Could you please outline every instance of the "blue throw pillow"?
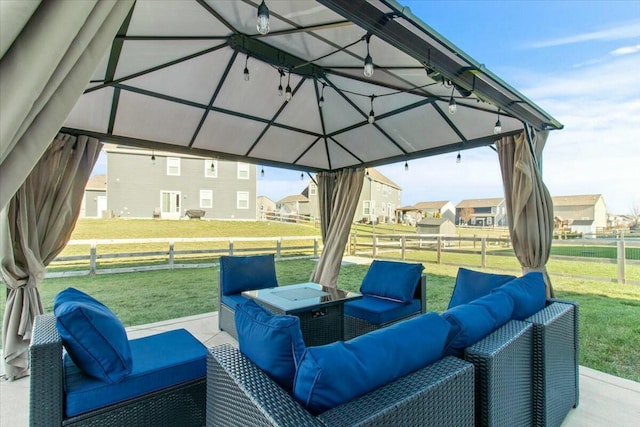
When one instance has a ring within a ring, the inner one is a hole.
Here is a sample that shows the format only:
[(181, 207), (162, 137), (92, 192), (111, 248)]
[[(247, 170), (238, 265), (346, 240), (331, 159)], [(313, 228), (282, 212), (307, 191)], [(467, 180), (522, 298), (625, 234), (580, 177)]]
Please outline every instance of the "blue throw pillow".
[(459, 268), (456, 279), (455, 285), (448, 308), (452, 308), (458, 305), (467, 303), (475, 299), (488, 294), (494, 289), (516, 278), (517, 277), (511, 275), (493, 274), (476, 271), (463, 268)]
[(546, 303), (546, 290), (543, 275), (539, 272), (529, 272), (523, 276), (513, 280), (496, 289), (492, 292), (504, 292), (510, 295), (514, 302), (514, 308), (512, 318), (516, 320), (523, 320), (544, 308)]
[(245, 256), (220, 256), (220, 284), (223, 295), (228, 295), (241, 293), (242, 291), (268, 288), (278, 286), (275, 267), (274, 254), (266, 254), (268, 255)]
[(429, 313), (365, 334), (346, 342), (340, 341), (327, 345), (307, 348), (296, 373), (293, 392), (295, 399), (312, 412), (318, 414), (358, 397), (438, 360), (441, 356), (450, 327), (448, 323), (435, 313)]
[(490, 333), (495, 329), (495, 321), (491, 313), (485, 306), (481, 305), (463, 304), (450, 309), (443, 313), (442, 317), (451, 324), (451, 333), (448, 338), (446, 354), (458, 354), (467, 347), (475, 343)]
[(131, 372), (132, 366), (131, 350), (124, 327), (121, 322), (111, 310), (101, 303), (85, 293), (73, 288), (67, 288), (56, 295), (54, 302), (54, 312), (56, 319), (56, 326), (61, 337), (65, 348), (73, 361), (85, 374), (109, 383), (119, 382)]
[(412, 300), (421, 277), (424, 266), (419, 263), (410, 263), (374, 260), (371, 264), (361, 284), (360, 291), (363, 294), (373, 295), (390, 299), (402, 302), (408, 302)]
[(260, 306), (253, 299), (246, 302), (236, 307), (235, 320), (240, 351), (252, 361), (270, 377), (286, 390), (291, 391), (296, 370), (305, 348), (300, 327), (300, 321), (298, 317), (289, 315), (275, 315)]

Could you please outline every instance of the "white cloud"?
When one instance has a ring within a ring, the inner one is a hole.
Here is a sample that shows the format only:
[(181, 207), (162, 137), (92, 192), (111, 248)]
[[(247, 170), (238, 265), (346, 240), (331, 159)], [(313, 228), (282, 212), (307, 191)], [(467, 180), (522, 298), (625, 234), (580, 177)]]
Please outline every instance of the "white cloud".
[(534, 48), (539, 48), (550, 47), (573, 44), (594, 41), (610, 41), (627, 39), (636, 37), (640, 37), (640, 22), (637, 21), (624, 24), (618, 24), (606, 29), (568, 36), (551, 39), (532, 43), (527, 47)]
[(640, 44), (636, 44), (638, 45), (628, 46), (622, 47), (611, 51), (611, 54), (615, 56), (626, 55), (632, 54), (640, 52)]

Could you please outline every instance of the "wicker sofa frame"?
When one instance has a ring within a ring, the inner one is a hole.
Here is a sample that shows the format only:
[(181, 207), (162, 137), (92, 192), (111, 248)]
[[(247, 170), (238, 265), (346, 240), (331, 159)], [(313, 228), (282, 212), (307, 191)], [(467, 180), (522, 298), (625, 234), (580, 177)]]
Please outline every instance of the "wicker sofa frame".
[(344, 314), (344, 339), (348, 340), (375, 330), (386, 327), (398, 322), (426, 313), (426, 275), (422, 274), (413, 298), (420, 299), (420, 311), (404, 317), (395, 319), (389, 322), (381, 324), (374, 324), (363, 319)]
[(222, 345), (210, 349), (207, 358), (207, 426), (289, 426), (293, 427), (314, 426), (374, 426), (391, 425), (414, 426), (474, 426), (474, 372), (473, 365), (460, 359), (449, 356), (358, 398), (316, 416), (305, 409), (234, 347)]
[(160, 426), (201, 426), (205, 425), (206, 377), (160, 390), (123, 402), (73, 417), (67, 418), (64, 413), (63, 345), (55, 324), (55, 316), (51, 314), (36, 316), (30, 349), (31, 364), (30, 385), (29, 426)]

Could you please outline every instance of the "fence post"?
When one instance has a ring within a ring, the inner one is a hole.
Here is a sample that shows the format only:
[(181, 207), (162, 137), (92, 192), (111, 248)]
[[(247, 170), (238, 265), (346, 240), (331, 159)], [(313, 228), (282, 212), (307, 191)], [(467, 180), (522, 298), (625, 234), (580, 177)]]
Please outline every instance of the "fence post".
[(441, 264), (442, 248), (442, 240), (441, 236), (438, 236), (437, 239), (437, 264)]
[(96, 274), (97, 266), (97, 256), (96, 241), (92, 240), (90, 248), (90, 267), (89, 274), (91, 275)]
[(617, 283), (622, 284), (626, 284), (625, 273), (625, 248), (624, 237), (622, 233), (618, 241), (617, 248)]
[(233, 255), (234, 251), (234, 245), (233, 240), (230, 239), (229, 242), (229, 255)]
[(401, 258), (404, 262), (406, 259), (406, 238), (403, 234), (401, 237)]
[(314, 257), (318, 257), (318, 251), (319, 247), (318, 242), (318, 237), (314, 238), (314, 244), (313, 251)]
[[(482, 268), (486, 268), (486, 237), (482, 237), (481, 240), (481, 266)], [(475, 244), (475, 239), (474, 241), (474, 246)]]
[(377, 236), (373, 235), (372, 237), (373, 241), (372, 240), (373, 245), (372, 250), (372, 258), (376, 258), (377, 256), (377, 246), (378, 240)]
[(282, 243), (282, 239), (281, 237), (276, 240), (276, 259), (280, 260), (281, 256)]
[(168, 260), (169, 268), (172, 269), (174, 268), (174, 241), (169, 240), (169, 256)]
[(356, 255), (357, 251), (357, 230), (356, 228), (356, 233), (353, 234), (352, 242), (353, 246), (353, 249), (351, 255)]

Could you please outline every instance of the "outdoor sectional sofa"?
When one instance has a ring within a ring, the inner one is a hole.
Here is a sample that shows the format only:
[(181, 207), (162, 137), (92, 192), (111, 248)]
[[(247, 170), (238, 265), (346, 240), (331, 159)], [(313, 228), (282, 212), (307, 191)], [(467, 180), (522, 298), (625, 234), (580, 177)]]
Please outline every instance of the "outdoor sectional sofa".
[[(293, 390), (275, 380), (262, 368), (264, 360), (256, 359), (250, 349), (243, 349), (241, 332), (239, 349), (226, 345), (209, 349), (207, 360), (207, 425), (264, 425), (287, 426), (318, 425), (420, 425), (559, 426), (571, 408), (578, 405), (578, 304), (544, 299), (544, 293), (541, 300), (537, 297), (538, 309), (521, 319), (512, 318), (513, 312), (504, 323), (463, 348), (453, 348), (452, 343), (470, 333), (463, 328), (462, 336), (454, 327), (440, 358), (434, 361), (427, 361), (417, 369), (326, 410), (311, 407), (296, 394), (297, 378), (293, 378)], [(418, 330), (425, 317), (436, 313), (427, 313), (363, 335), (347, 342), (305, 349), (314, 356), (331, 346), (346, 349), (372, 337), (379, 338), (379, 334), (407, 334), (406, 325), (414, 325)], [(480, 296), (452, 307), (440, 316), (453, 325), (452, 314), (482, 304)], [(538, 283), (542, 281), (540, 273), (531, 273), (523, 277)], [(474, 328), (478, 322), (475, 316), (471, 316)], [(485, 289), (489, 297), (495, 293)]]

